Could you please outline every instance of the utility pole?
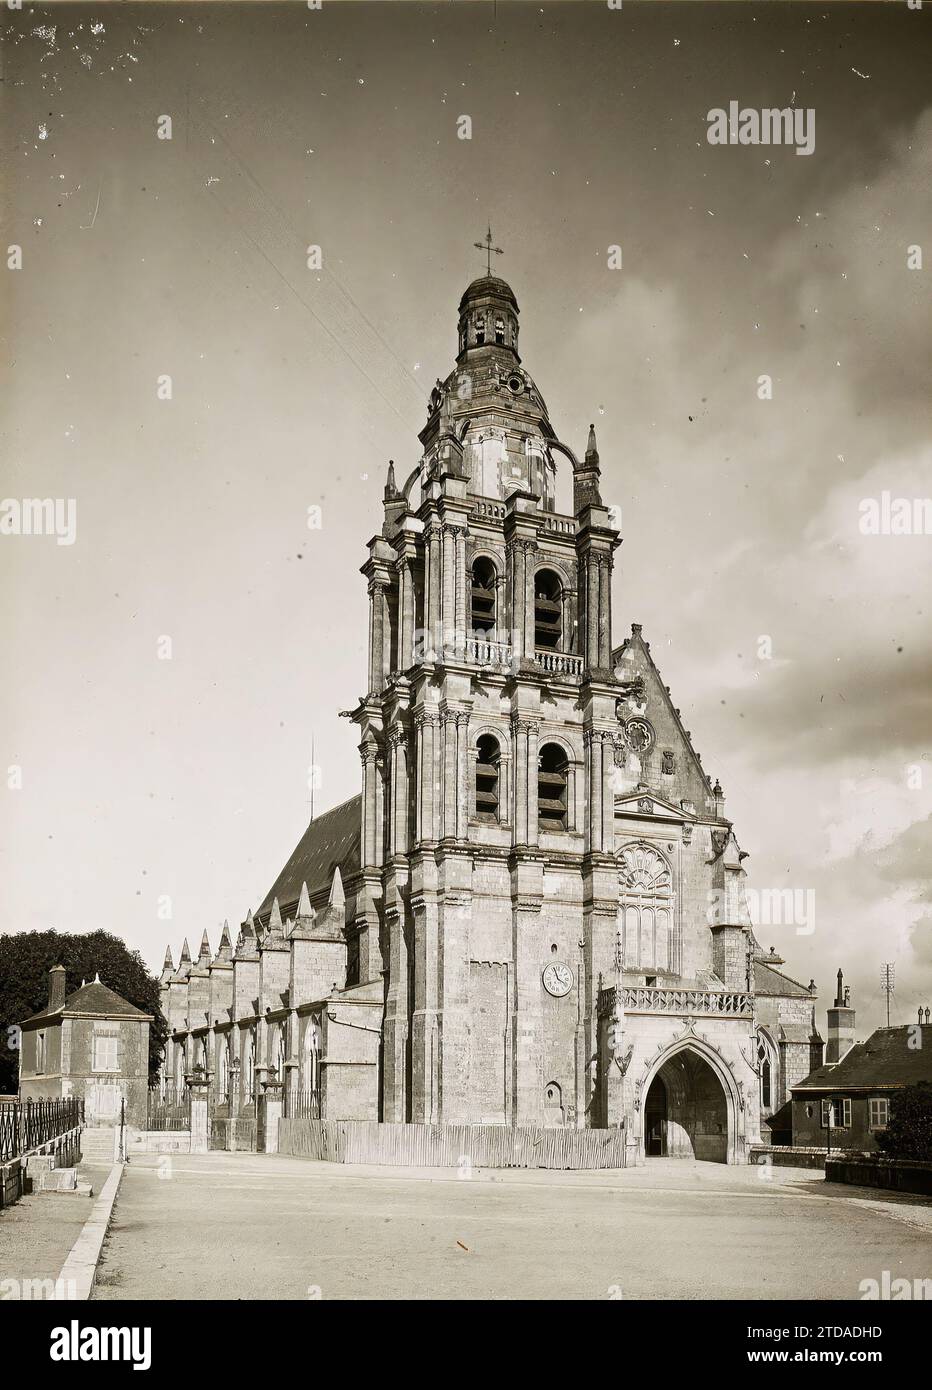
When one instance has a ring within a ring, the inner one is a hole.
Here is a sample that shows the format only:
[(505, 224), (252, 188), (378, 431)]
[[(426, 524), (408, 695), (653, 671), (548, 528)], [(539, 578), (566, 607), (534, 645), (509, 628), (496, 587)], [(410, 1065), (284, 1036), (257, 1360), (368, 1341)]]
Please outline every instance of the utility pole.
[(882, 966), (881, 981), (881, 987), (886, 995), (886, 1024), (889, 1029), (891, 1025), (891, 999), (895, 986), (895, 963), (886, 963)]

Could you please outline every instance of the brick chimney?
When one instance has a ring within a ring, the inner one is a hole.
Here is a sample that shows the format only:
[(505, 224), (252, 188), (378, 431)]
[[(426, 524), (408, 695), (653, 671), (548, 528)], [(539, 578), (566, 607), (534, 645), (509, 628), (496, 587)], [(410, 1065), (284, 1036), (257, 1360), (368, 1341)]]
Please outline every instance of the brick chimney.
[(842, 971), (839, 969), (837, 976), (837, 992), (834, 1004), (827, 1012), (827, 1040), (824, 1054), (826, 1063), (835, 1063), (840, 1061), (855, 1043), (855, 1011), (850, 1004), (850, 988), (844, 986)]
[(65, 967), (59, 964), (49, 970), (48, 995), (48, 1011), (52, 1012), (58, 1010), (64, 1005), (66, 993), (66, 972)]

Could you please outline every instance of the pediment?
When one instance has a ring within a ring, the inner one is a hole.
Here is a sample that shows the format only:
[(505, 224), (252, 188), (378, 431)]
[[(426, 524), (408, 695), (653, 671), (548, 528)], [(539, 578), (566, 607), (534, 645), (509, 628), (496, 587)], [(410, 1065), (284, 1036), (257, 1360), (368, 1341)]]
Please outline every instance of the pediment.
[(695, 806), (688, 802), (679, 806), (666, 801), (649, 791), (641, 790), (615, 797), (615, 814), (641, 818), (645, 816), (680, 823), (685, 821), (694, 822), (698, 819)]

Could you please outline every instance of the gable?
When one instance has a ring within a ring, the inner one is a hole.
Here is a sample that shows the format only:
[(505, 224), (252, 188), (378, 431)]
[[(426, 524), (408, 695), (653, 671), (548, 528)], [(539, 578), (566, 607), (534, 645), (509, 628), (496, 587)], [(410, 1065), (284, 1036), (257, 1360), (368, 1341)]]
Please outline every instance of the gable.
[[(679, 808), (678, 819), (683, 819), (685, 801), (693, 808), (692, 814), (701, 818), (716, 815), (716, 804), (709, 780), (702, 766), (680, 713), (675, 707), (641, 634), (640, 626), (634, 623), (631, 636), (613, 654), (616, 677), (626, 682), (640, 678), (644, 688), (644, 700), (639, 702), (633, 697), (619, 702), (619, 719), (626, 732), (627, 751), (618, 773), (622, 805), (640, 785), (641, 795), (649, 794), (661, 804), (658, 814), (668, 813), (671, 808)], [(647, 746), (638, 750), (647, 738)]]

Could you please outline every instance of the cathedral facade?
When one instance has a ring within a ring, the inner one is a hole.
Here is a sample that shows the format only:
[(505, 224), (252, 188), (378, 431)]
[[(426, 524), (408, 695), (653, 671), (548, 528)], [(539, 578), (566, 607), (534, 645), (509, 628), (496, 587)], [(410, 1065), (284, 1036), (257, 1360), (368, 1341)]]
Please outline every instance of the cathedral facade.
[[(212, 953), (205, 934), (198, 960), (166, 961), (162, 994), (172, 1036), (165, 1068), (177, 1082), (199, 1067), (230, 1115), (250, 1116), (263, 1086), (282, 1086), (285, 1115), (384, 1122), (624, 1129), (629, 1163), (660, 1153), (740, 1163), (787, 1101), (791, 1087), (822, 1061), (813, 987), (794, 982), (758, 944), (748, 915), (743, 861), (719, 784), (706, 773), (637, 624), (620, 646), (613, 643), (613, 569), (621, 538), (602, 499), (596, 432), (577, 455), (553, 430), (542, 394), (520, 360), (518, 303), (508, 283), (488, 273), (468, 286), (459, 305), (457, 363), (432, 392), (416, 464), (404, 478), (389, 465), (382, 530), (368, 544), (369, 631), (367, 692), (347, 715), (359, 728), (361, 795), (312, 821), (258, 911)], [(572, 515), (556, 511), (558, 467), (572, 474)]]

